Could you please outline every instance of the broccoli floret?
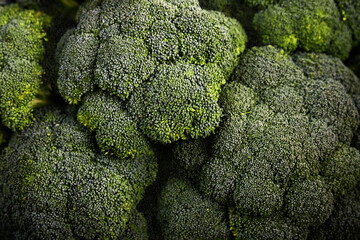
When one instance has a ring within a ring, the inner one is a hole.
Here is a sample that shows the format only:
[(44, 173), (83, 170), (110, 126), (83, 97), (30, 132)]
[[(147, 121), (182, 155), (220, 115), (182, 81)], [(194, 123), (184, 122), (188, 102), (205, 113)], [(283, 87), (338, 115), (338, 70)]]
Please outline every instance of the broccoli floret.
[(252, 22), (253, 22), (254, 15), (258, 12), (258, 8), (262, 8), (261, 6), (265, 7), (265, 5), (270, 4), (271, 0), (245, 0), (199, 0), (200, 4), (202, 8), (212, 10), (219, 11), (230, 17), (232, 17), (238, 20), (244, 28), (248, 38), (247, 48), (248, 47), (263, 45), (262, 44), (260, 37), (255, 30)]
[(358, 45), (360, 42), (360, 2), (355, 0), (334, 0), (337, 4), (342, 17), (342, 21), (343, 21), (349, 26), (352, 31), (354, 43), (354, 45)]
[(176, 169), (179, 171), (179, 175), (185, 176), (193, 182), (197, 182), (200, 171), (203, 164), (207, 161), (210, 156), (208, 149), (209, 142), (208, 139), (193, 139), (191, 140), (176, 142), (172, 150), (174, 155), (173, 158), (175, 165), (180, 166)]
[[(359, 113), (360, 110), (360, 79), (347, 67), (338, 58), (319, 53), (296, 53), (293, 57), (295, 64), (302, 68), (306, 76), (314, 80), (319, 80), (327, 82), (325, 85), (323, 84), (321, 97), (325, 97), (329, 99), (329, 94), (333, 94), (329, 92), (331, 85), (339, 85), (333, 81), (334, 80), (342, 84), (346, 91), (351, 97)], [(341, 134), (344, 141), (349, 141), (349, 132), (354, 130), (357, 126), (358, 123), (348, 120), (345, 113), (343, 120), (339, 113), (343, 113), (352, 111), (348, 104), (345, 106), (333, 109), (333, 113), (337, 112), (338, 117), (332, 120), (337, 125), (347, 125), (345, 134)], [(359, 148), (360, 144), (359, 143), (360, 130), (359, 127), (352, 141), (355, 147)], [(337, 100), (344, 97), (335, 92), (331, 98), (333, 98), (332, 102), (339, 101)], [(325, 79), (333, 79), (329, 81)], [(327, 95), (323, 93), (327, 91)], [(337, 104), (331, 104), (335, 106)], [(310, 101), (309, 105), (311, 105)], [(319, 109), (315, 111), (321, 110)]]
[(335, 203), (334, 210), (331, 216), (325, 223), (318, 227), (313, 229), (312, 230), (309, 236), (309, 239), (314, 240), (339, 239), (360, 239), (360, 233), (359, 231), (360, 227), (360, 192), (359, 183), (358, 186), (353, 190), (345, 195), (338, 198)]
[(140, 240), (145, 240), (149, 239), (147, 229), (147, 223), (142, 213), (136, 211), (134, 215), (130, 217), (130, 220), (129, 220), (127, 229), (124, 232), (120, 238), (120, 239), (125, 240), (135, 240), (133, 239)]
[(324, 177), (326, 182), (330, 185), (331, 189), (336, 197), (343, 195), (347, 192), (355, 187), (358, 182), (360, 178), (360, 156), (359, 152), (355, 149), (351, 147), (345, 145), (340, 148), (330, 157), (326, 159), (322, 167), (320, 174)]
[(308, 0), (281, 0), (278, 4), (271, 6), (265, 10), (261, 11), (255, 15), (253, 22), (255, 28), (261, 36), (264, 44), (272, 44), (291, 52), (299, 48), (311, 52), (325, 52), (343, 59), (347, 59), (352, 46), (352, 42), (351, 31), (344, 22), (341, 21), (340, 14), (334, 0), (320, 0), (316, 1)]
[(341, 60), (335, 57), (320, 53), (302, 53), (300, 52), (293, 55), (293, 59), (296, 65), (300, 67), (304, 72), (305, 76), (315, 80), (319, 80), (332, 79), (341, 83), (345, 88), (348, 94), (353, 95), (360, 95), (360, 81), (356, 75), (347, 67), (344, 64)]
[(75, 111), (63, 111), (59, 109), (43, 108), (34, 113), (36, 120), (33, 127), (25, 129), (13, 135), (8, 146), (4, 151), (0, 164), (0, 183), (1, 187), (0, 202), (0, 217), (3, 221), (3, 226), (19, 239), (118, 239), (127, 228), (127, 224), (144, 192), (144, 188), (153, 182), (155, 178), (157, 166), (154, 154), (142, 155), (130, 161), (125, 161), (97, 152), (91, 133), (77, 123)]
[(230, 236), (227, 218), (226, 209), (205, 196), (203, 196), (185, 180), (174, 178), (171, 177), (162, 191), (159, 202), (159, 210), (158, 215), (163, 235), (165, 239), (229, 239)]
[(292, 184), (286, 194), (285, 199), (285, 211), (289, 217), (295, 221), (301, 226), (319, 225), (323, 223), (328, 219), (331, 214), (333, 209), (334, 199), (333, 195), (325, 181), (314, 179), (313, 181), (309, 179), (302, 182), (296, 182)]
[(3, 125), (13, 130), (18, 130), (30, 125), (34, 119), (32, 115), (33, 108), (36, 107), (37, 102), (36, 97), (42, 82), (41, 78), (43, 71), (40, 62), (44, 55), (45, 51), (43, 43), (46, 35), (44, 29), (50, 22), (50, 18), (42, 13), (31, 10), (24, 10), (16, 4), (0, 7), (0, 111)]
[(116, 96), (112, 96), (103, 91), (99, 90), (87, 94), (84, 98), (78, 112), (78, 119), (81, 124), (91, 129), (96, 131), (96, 140), (101, 149), (107, 153), (115, 154), (117, 156), (121, 158), (132, 158), (140, 154), (147, 154), (147, 152), (151, 151), (148, 141), (138, 128), (136, 122), (131, 118), (129, 114), (122, 105), (120, 100)]
[(217, 102), (221, 87), (229, 77), (236, 65), (240, 54), (245, 48), (246, 36), (240, 24), (234, 19), (229, 18), (219, 12), (202, 10), (197, 0), (150, 1), (140, 0), (133, 1), (89, 0), (80, 9), (78, 16), (78, 26), (66, 35), (59, 47), (59, 60), (60, 64), (58, 84), (61, 95), (70, 103), (78, 103), (90, 92), (99, 87), (110, 95), (115, 95), (125, 102), (128, 112), (138, 123), (143, 132), (152, 139), (165, 144), (181, 139), (205, 137), (212, 133), (220, 122), (221, 110)]
[(242, 213), (235, 209), (230, 209), (230, 229), (232, 230), (234, 237), (238, 240), (243, 239), (260, 240), (281, 239), (285, 240), (300, 239), (306, 239), (308, 233), (302, 228), (293, 223), (289, 218), (279, 216), (259, 217), (253, 217), (250, 215), (242, 215)]
[[(243, 56), (233, 78), (233, 82), (227, 84), (220, 97), (225, 117), (223, 122), (213, 138), (211, 155), (201, 170), (199, 187), (201, 191), (223, 205), (230, 206), (233, 212), (230, 217), (232, 231), (238, 239), (281, 239), (306, 238), (308, 229), (323, 224), (332, 213), (335, 197), (341, 196), (352, 190), (360, 179), (359, 172), (360, 156), (357, 150), (349, 146), (359, 122), (359, 115), (353, 100), (344, 85), (352, 81), (353, 76), (345, 66), (334, 64), (330, 66), (324, 64), (323, 57), (315, 58), (308, 65), (304, 57), (301, 64), (283, 51), (271, 46), (250, 49)], [(319, 70), (332, 72), (323, 73)]]

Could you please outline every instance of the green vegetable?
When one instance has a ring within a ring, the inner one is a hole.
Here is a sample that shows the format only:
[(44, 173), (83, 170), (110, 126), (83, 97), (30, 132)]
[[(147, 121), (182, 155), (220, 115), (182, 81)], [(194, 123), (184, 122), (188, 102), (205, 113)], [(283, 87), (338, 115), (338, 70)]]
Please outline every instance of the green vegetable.
[(177, 1), (173, 0), (149, 1), (142, 0), (130, 1), (94, 1), (89, 0), (81, 6), (78, 16), (79, 23), (76, 28), (66, 34), (59, 45), (59, 60), (60, 64), (58, 86), (61, 94), (69, 103), (80, 103), (88, 94), (100, 87), (106, 94), (116, 96), (117, 100), (137, 123), (141, 129), (150, 139), (163, 143), (169, 143), (177, 140), (204, 137), (212, 133), (220, 122), (221, 110), (217, 102), (222, 85), (226, 82), (236, 65), (240, 54), (245, 48), (246, 36), (240, 24), (236, 21), (218, 12), (202, 10), (197, 1)]

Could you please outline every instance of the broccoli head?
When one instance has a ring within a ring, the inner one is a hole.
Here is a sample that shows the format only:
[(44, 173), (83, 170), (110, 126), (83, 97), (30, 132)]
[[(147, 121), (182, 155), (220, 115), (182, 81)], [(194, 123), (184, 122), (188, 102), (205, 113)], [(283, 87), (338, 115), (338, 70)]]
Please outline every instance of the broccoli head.
[(59, 46), (59, 60), (60, 64), (58, 86), (61, 94), (69, 103), (78, 103), (90, 92), (100, 87), (107, 95), (114, 95), (124, 102), (129, 114), (136, 120), (144, 133), (152, 139), (166, 144), (181, 139), (207, 137), (220, 123), (221, 110), (217, 102), (221, 87), (229, 77), (237, 63), (238, 57), (245, 47), (246, 36), (240, 24), (234, 19), (229, 18), (219, 12), (202, 10), (197, 0), (169, 0), (153, 1), (137, 0), (133, 1), (97, 0), (89, 0), (80, 7), (77, 27), (65, 35)]
[(32, 115), (33, 108), (39, 103), (36, 99), (39, 90), (42, 83), (41, 77), (43, 72), (40, 62), (45, 52), (43, 44), (46, 35), (44, 29), (50, 22), (50, 18), (42, 13), (31, 10), (24, 10), (16, 4), (12, 4), (6, 6), (0, 7), (0, 111), (3, 125), (13, 130), (18, 130), (30, 125), (34, 119)]
[(282, 0), (277, 4), (273, 5), (266, 9), (256, 14), (253, 21), (254, 26), (261, 36), (264, 44), (271, 44), (279, 47), (291, 52), (299, 48), (306, 51), (315, 52), (324, 52), (338, 57), (345, 60), (348, 56), (352, 46), (352, 35), (351, 31), (348, 27), (341, 19), (340, 14), (334, 0), (320, 0), (316, 1), (308, 0)]
[[(43, 108), (34, 113), (36, 120), (33, 127), (25, 129), (13, 135), (8, 146), (4, 151), (0, 164), (0, 183), (1, 187), (0, 202), (0, 217), (3, 221), (2, 227), (20, 239), (117, 239), (124, 234), (136, 234), (134, 226), (128, 226), (135, 211), (136, 206), (144, 194), (144, 189), (155, 180), (157, 165), (154, 154), (141, 155), (131, 160), (121, 160), (98, 152), (90, 132), (77, 123), (76, 116), (73, 110), (64, 111), (57, 108)], [(134, 222), (143, 221), (139, 219)]]
[(213, 138), (209, 160), (204, 163), (200, 172), (199, 187), (201, 191), (223, 205), (230, 206), (230, 220), (231, 230), (237, 239), (283, 239), (306, 238), (309, 228), (314, 228), (324, 223), (333, 212), (335, 198), (342, 196), (353, 189), (360, 178), (360, 154), (350, 144), (359, 123), (359, 114), (347, 86), (354, 78), (347, 68), (334, 60), (332, 65), (323, 64), (324, 55), (320, 54), (313, 58), (306, 58), (300, 53), (293, 57), (274, 47), (253, 47), (243, 55), (233, 77), (233, 81), (226, 84), (220, 98), (220, 103), (224, 110), (223, 122)]

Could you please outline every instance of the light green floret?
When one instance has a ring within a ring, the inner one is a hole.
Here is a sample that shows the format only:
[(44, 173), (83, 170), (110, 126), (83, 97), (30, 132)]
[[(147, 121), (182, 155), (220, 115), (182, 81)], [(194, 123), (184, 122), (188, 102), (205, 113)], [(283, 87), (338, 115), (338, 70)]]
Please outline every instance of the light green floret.
[(277, 4), (272, 6), (256, 14), (253, 21), (255, 29), (258, 31), (262, 38), (263, 43), (275, 45), (289, 52), (295, 51), (297, 48), (312, 52), (324, 52), (338, 57), (345, 60), (348, 56), (352, 46), (351, 31), (341, 19), (340, 14), (334, 0), (322, 0), (318, 1), (306, 0), (282, 0)]
[[(217, 102), (220, 89), (218, 87), (221, 83), (223, 79), (219, 70), (213, 66), (196, 66), (184, 63), (185, 64), (163, 65), (159, 66), (157, 73), (155, 73), (150, 82), (142, 84), (132, 96), (128, 104), (130, 114), (136, 119), (140, 119), (140, 126), (144, 133), (152, 139), (156, 139), (163, 143), (169, 143), (180, 139), (184, 140), (201, 136), (205, 137), (214, 131), (220, 120), (221, 114), (221, 110)], [(197, 83), (199, 78), (205, 79), (209, 82)], [(214, 84), (215, 80), (219, 84)]]
[(86, 127), (96, 132), (96, 140), (101, 149), (107, 154), (113, 154), (120, 158), (133, 158), (140, 154), (145, 154), (152, 153), (147, 139), (140, 131), (136, 123), (122, 105), (116, 96), (111, 96), (103, 91), (99, 90), (94, 92), (93, 92), (86, 95), (79, 109), (78, 116), (79, 122)]
[(239, 55), (244, 51), (247, 38), (243, 28), (235, 19), (230, 19), (220, 12), (202, 10), (197, 0), (124, 1), (106, 0), (88, 0), (80, 9), (78, 16), (79, 25), (72, 32), (66, 35), (59, 46), (60, 66), (58, 84), (61, 95), (70, 103), (78, 103), (89, 92), (99, 87), (110, 95), (115, 95), (128, 104), (130, 115), (135, 116), (142, 131), (153, 140), (163, 143), (168, 143), (182, 139), (206, 137), (219, 125), (221, 112), (217, 102), (221, 87), (230, 76), (238, 61)]
[(0, 7), (0, 111), (3, 125), (13, 130), (20, 130), (27, 126), (31, 125), (34, 119), (32, 115), (33, 108), (39, 103), (36, 97), (39, 93), (39, 89), (42, 83), (43, 68), (39, 65), (45, 52), (43, 44), (45, 37), (44, 27), (50, 24), (50, 18), (42, 13), (31, 10), (24, 10), (15, 4)]

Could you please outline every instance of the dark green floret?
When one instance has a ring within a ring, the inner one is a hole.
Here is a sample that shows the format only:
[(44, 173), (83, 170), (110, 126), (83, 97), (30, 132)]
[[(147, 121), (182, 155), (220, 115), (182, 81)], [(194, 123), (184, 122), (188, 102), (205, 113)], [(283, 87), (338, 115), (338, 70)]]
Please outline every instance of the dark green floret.
[(338, 198), (335, 203), (333, 212), (329, 219), (322, 225), (312, 230), (308, 238), (314, 240), (339, 239), (360, 239), (360, 233), (359, 231), (360, 227), (360, 197), (360, 185), (357, 183), (357, 187), (345, 195)]
[(230, 227), (236, 239), (306, 239), (309, 230), (323, 224), (333, 212), (335, 199), (344, 195), (352, 190), (360, 179), (359, 171), (360, 157), (359, 152), (349, 145), (359, 123), (359, 114), (352, 97), (356, 91), (351, 86), (356, 86), (357, 80), (351, 72), (338, 59), (320, 54), (308, 54), (298, 53), (293, 58), (274, 46), (252, 48), (243, 55), (233, 77), (233, 81), (227, 84), (221, 94), (220, 101), (225, 117), (220, 127), (212, 139), (211, 154), (200, 170), (199, 187), (201, 191), (219, 203), (230, 207)]
[(172, 177), (167, 183), (160, 196), (158, 217), (164, 238), (167, 239), (229, 239), (230, 233), (228, 227), (228, 221), (226, 218), (226, 209), (205, 196), (201, 194), (186, 181)]
[(58, 109), (44, 108), (34, 113), (36, 120), (33, 126), (13, 135), (8, 146), (3, 153), (0, 164), (0, 210), (1, 226), (19, 239), (117, 239), (130, 230), (126, 230), (135, 211), (136, 206), (144, 194), (144, 188), (154, 181), (157, 169), (157, 165), (154, 155), (141, 155), (131, 161), (125, 161), (98, 153), (91, 134), (76, 122), (76, 115), (74, 111), (62, 111)]
[(174, 160), (175, 164), (179, 166), (178, 170), (180, 175), (185, 176), (193, 182), (197, 182), (199, 177), (199, 173), (204, 163), (207, 162), (210, 156), (209, 149), (209, 143), (208, 139), (193, 139), (185, 141), (180, 141), (175, 144), (173, 148)]
[(236, 240), (248, 239), (255, 240), (261, 240), (280, 239), (284, 240), (303, 239), (307, 239), (307, 231), (293, 223), (289, 218), (280, 216), (260, 217), (255, 217), (244, 215), (239, 211), (234, 209), (230, 209), (230, 228)]
[(355, 0), (335, 0), (338, 6), (342, 19), (342, 21), (346, 23), (352, 31), (353, 41), (354, 39), (354, 45), (358, 45), (360, 42), (360, 2)]

